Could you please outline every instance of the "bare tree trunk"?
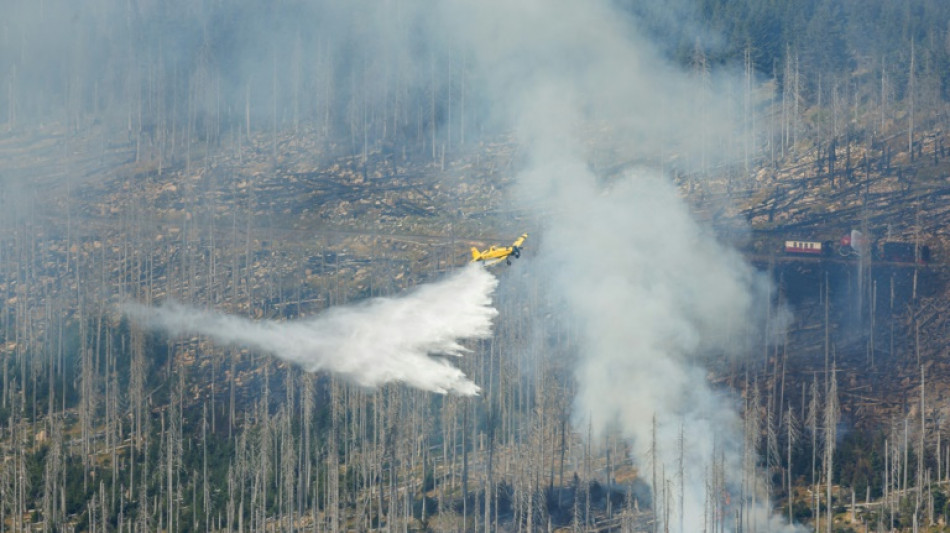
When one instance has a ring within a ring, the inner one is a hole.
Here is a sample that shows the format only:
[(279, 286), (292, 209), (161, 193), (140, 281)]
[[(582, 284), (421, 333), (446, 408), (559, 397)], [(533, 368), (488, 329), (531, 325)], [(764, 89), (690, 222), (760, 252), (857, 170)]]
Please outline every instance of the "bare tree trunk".
[(908, 96), (909, 100), (908, 113), (908, 154), (910, 162), (914, 162), (914, 138), (915, 116), (916, 93), (915, 44), (913, 37), (911, 40), (910, 62), (908, 78)]
[(826, 498), (827, 516), (826, 533), (831, 533), (833, 524), (833, 513), (834, 509), (832, 498), (833, 456), (836, 442), (836, 428), (839, 417), (839, 412), (837, 386), (837, 381), (835, 373), (835, 365), (832, 366), (828, 395), (826, 399), (825, 420), (825, 457), (824, 459), (826, 471)]
[(787, 465), (786, 469), (787, 489), (788, 513), (788, 520), (789, 524), (794, 523), (793, 510), (793, 489), (792, 480), (793, 476), (792, 467), (792, 452), (794, 444), (797, 440), (798, 436), (793, 410), (789, 405), (786, 418), (787, 440)]

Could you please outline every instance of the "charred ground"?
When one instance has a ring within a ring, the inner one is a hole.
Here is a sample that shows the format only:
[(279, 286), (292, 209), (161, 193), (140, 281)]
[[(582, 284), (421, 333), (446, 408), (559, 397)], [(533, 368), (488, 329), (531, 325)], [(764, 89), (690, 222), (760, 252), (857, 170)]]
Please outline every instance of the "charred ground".
[[(198, 528), (206, 511), (210, 528), (283, 522), (377, 528), (392, 520), (437, 530), (486, 519), (501, 525), (536, 520), (612, 528), (649, 528), (651, 495), (643, 488), (619, 438), (592, 450), (567, 422), (570, 406), (570, 331), (556, 345), (562, 353), (534, 363), (502, 356), (526, 345), (517, 325), (537, 296), (502, 297), (499, 330), (463, 367), (487, 392), (475, 402), (408, 392), (396, 386), (370, 392), (277, 363), (265, 355), (215, 347), (203, 338), (171, 339), (138, 331), (115, 311), (124, 298), (156, 303), (171, 298), (257, 318), (294, 318), (346, 302), (399, 292), (463, 264), (468, 246), (502, 242), (531, 222), (508, 194), (518, 149), (504, 138), (433, 158), (378, 152), (354, 156), (329, 153), (325, 143), (299, 133), (280, 138), (278, 160), (269, 149), (272, 138), (244, 139), (238, 148), (159, 167), (104, 131), (86, 136), (53, 130), (40, 135), (9, 134), (0, 144), (10, 168), (1, 235), (4, 447), (13, 464), (32, 472), (30, 490), (4, 504), (26, 522), (43, 522), (43, 492), (60, 482), (68, 485), (68, 498), (47, 508), (51, 520), (73, 525), (173, 520), (180, 529)], [(912, 157), (891, 142), (837, 144), (835, 168), (811, 149), (745, 177), (733, 170), (711, 180), (684, 173), (677, 178), (696, 212), (742, 249), (777, 284), (775, 302), (792, 310), (786, 336), (750, 362), (716, 364), (713, 379), (745, 396), (747, 418), (780, 428), (789, 412), (804, 436), (834, 365), (841, 414), (835, 486), (881, 496), (882, 438), (899, 438), (906, 419), (921, 427), (927, 468), (946, 470), (940, 433), (950, 392), (950, 367), (945, 362), (948, 323), (945, 215), (950, 163), (942, 159), (942, 134), (936, 130)], [(928, 264), (893, 264), (852, 256), (815, 260), (783, 256), (780, 243), (787, 238), (831, 239), (855, 228), (873, 237), (926, 243), (934, 252)], [(810, 483), (810, 445), (801, 437), (789, 457), (761, 458), (775, 479), (774, 495), (783, 501), (790, 475), (794, 494)], [(621, 149), (597, 163), (608, 180), (624, 167)], [(242, 478), (251, 511), (230, 507), (242, 498), (225, 480)], [(184, 497), (167, 499), (167, 466), (180, 473), (173, 484)], [(247, 454), (260, 446), (276, 455), (270, 463)], [(787, 444), (763, 428), (760, 438), (769, 447)], [(809, 500), (796, 503), (798, 519), (811, 516)], [(146, 494), (166, 503), (148, 512)], [(288, 464), (308, 473), (288, 479)]]

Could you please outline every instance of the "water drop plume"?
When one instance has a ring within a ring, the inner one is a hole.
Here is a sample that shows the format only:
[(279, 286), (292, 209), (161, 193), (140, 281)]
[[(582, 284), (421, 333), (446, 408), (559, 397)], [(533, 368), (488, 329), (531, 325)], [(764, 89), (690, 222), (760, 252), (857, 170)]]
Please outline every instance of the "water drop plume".
[(254, 320), (170, 302), (158, 307), (150, 307), (135, 303), (126, 303), (123, 310), (134, 321), (147, 328), (161, 330), (173, 335), (197, 334), (206, 336), (218, 343), (253, 348), (299, 365), (308, 371), (326, 370), (359, 385), (373, 387), (392, 382), (400, 382), (427, 391), (465, 395), (476, 395), (480, 388), (444, 356), (460, 356), (468, 350), (459, 341), (489, 337), (493, 319), (497, 314), (490, 301), (498, 280), (480, 264), (471, 264), (441, 280), (419, 286), (401, 296), (374, 298), (358, 304), (331, 308), (313, 317), (290, 321)]

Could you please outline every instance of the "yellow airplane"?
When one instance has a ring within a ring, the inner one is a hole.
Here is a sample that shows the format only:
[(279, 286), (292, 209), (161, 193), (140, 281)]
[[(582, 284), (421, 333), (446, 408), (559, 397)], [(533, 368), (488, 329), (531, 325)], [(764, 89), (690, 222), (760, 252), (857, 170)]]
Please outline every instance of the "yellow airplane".
[(511, 263), (510, 257), (519, 258), (521, 254), (521, 247), (528, 235), (524, 234), (515, 240), (511, 246), (491, 246), (486, 250), (480, 251), (476, 248), (471, 248), (472, 258), (472, 262), (485, 261), (487, 266), (493, 265), (505, 260), (509, 266)]

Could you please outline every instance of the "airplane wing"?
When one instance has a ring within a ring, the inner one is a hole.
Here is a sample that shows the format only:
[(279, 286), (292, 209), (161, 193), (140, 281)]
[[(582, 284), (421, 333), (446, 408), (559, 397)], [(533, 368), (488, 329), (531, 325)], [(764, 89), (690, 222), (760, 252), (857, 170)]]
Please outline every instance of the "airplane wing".
[(514, 247), (521, 247), (523, 243), (526, 239), (528, 235), (527, 234), (523, 234), (517, 239), (516, 239), (512, 245)]

